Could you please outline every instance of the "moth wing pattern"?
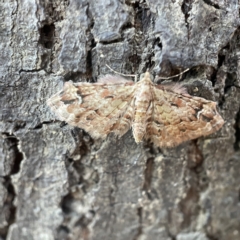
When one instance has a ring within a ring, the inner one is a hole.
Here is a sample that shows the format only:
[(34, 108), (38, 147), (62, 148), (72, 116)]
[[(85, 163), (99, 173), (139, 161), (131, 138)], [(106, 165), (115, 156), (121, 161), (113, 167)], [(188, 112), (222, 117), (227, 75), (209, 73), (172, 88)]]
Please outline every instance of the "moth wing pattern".
[(223, 125), (224, 121), (217, 111), (216, 108), (216, 103), (199, 97), (195, 97), (187, 94), (184, 88), (177, 87), (172, 89), (168, 87), (165, 88), (160, 86), (156, 86), (152, 88), (153, 90), (153, 105), (151, 118), (147, 125), (146, 134), (145, 139), (149, 140), (159, 147), (174, 147), (186, 141), (210, 134), (220, 129)]
[(68, 123), (71, 125), (76, 126), (85, 130), (94, 138), (100, 138), (105, 139), (110, 132), (112, 132), (119, 136), (123, 135), (130, 129), (133, 116), (133, 110), (132, 95), (135, 90), (134, 86), (134, 82), (113, 76), (113, 77), (107, 75), (106, 77), (101, 79), (100, 82), (94, 83), (81, 82), (81, 83), (66, 82), (62, 91), (56, 94), (49, 99), (47, 103), (51, 109), (59, 119)]
[(139, 82), (129, 81), (121, 77), (108, 75), (102, 78), (96, 83), (81, 82), (81, 83), (66, 82), (63, 90), (50, 98), (47, 103), (59, 119), (68, 123), (73, 126), (76, 126), (85, 130), (94, 138), (100, 138), (105, 139), (108, 134), (112, 132), (121, 137), (131, 128), (133, 129), (133, 135), (137, 143), (144, 139), (149, 140), (159, 147), (174, 147), (186, 141), (210, 134), (220, 129), (224, 123), (224, 121), (217, 111), (215, 102), (198, 97), (190, 96), (187, 92), (185, 88), (178, 84), (164, 85), (157, 85), (152, 82), (153, 78), (149, 72), (145, 72)]

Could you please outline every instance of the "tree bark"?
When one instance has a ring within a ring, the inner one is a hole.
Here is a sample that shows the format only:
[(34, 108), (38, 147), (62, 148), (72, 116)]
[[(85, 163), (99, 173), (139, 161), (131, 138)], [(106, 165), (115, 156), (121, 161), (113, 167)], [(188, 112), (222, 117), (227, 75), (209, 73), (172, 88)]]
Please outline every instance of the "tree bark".
[[(202, 0), (190, 1), (149, 0), (145, 1), (137, 0), (58, 0), (52, 1), (10, 0), (0, 2), (1, 21), (0, 42), (0, 134), (0, 239), (30, 239), (117, 240), (135, 239), (192, 240), (236, 240), (240, 239), (240, 173), (240, 120), (239, 107), (240, 103), (239, 40), (239, 1)], [(95, 82), (100, 75), (113, 74), (106, 64), (118, 72), (126, 74), (142, 74), (148, 67), (154, 75), (168, 77), (189, 68), (189, 70), (180, 81), (188, 88), (189, 93), (218, 102), (218, 110), (226, 122), (221, 130), (209, 136), (185, 143), (170, 149), (160, 149), (146, 142), (137, 145), (134, 140), (130, 131), (119, 140), (111, 134), (105, 141), (93, 139), (81, 129), (71, 127), (56, 120), (45, 103), (47, 99), (62, 88), (64, 82), (70, 80), (75, 82), (86, 81)]]

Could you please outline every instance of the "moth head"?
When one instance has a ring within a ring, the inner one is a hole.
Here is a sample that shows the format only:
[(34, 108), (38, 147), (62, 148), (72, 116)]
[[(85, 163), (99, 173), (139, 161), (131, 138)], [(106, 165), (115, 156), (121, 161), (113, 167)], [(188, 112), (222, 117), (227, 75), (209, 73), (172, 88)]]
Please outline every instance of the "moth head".
[(144, 79), (147, 80), (153, 81), (155, 79), (153, 77), (148, 70), (146, 72), (140, 75), (140, 81)]

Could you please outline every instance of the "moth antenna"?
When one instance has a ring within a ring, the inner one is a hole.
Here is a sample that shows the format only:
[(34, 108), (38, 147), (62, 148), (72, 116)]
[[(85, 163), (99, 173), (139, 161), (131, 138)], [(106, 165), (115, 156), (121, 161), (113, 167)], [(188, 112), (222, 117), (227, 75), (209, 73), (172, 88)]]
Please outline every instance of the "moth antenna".
[(120, 73), (111, 68), (107, 63), (106, 65), (110, 70), (119, 75), (121, 75), (127, 77), (132, 77), (136, 78), (137, 75), (127, 74)]
[(190, 68), (187, 69), (180, 73), (179, 74), (168, 77), (157, 77), (157, 79), (156, 80), (162, 79), (160, 80), (166, 80), (176, 77), (180, 76), (184, 73), (188, 71), (189, 71)]

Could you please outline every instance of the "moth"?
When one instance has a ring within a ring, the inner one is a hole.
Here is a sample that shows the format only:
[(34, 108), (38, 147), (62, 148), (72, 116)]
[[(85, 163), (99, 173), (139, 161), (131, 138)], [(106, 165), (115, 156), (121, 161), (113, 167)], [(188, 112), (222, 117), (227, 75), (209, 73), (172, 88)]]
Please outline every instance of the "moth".
[(52, 96), (47, 102), (48, 105), (55, 114), (57, 118), (72, 125), (83, 129), (87, 132), (94, 138), (98, 138), (105, 139), (111, 132), (120, 137), (122, 137), (131, 127), (136, 144), (146, 139), (150, 141), (158, 147), (174, 147), (186, 141), (208, 135), (215, 132), (221, 128), (224, 123), (224, 121), (217, 111), (215, 102), (199, 97), (192, 96), (187, 93), (186, 89), (178, 85), (172, 86), (160, 85), (153, 83), (153, 77), (148, 71), (140, 76), (140, 81), (136, 82), (130, 81), (118, 76), (107, 75), (95, 83), (89, 83), (85, 82), (75, 83), (71, 81), (65, 83), (63, 90)]

